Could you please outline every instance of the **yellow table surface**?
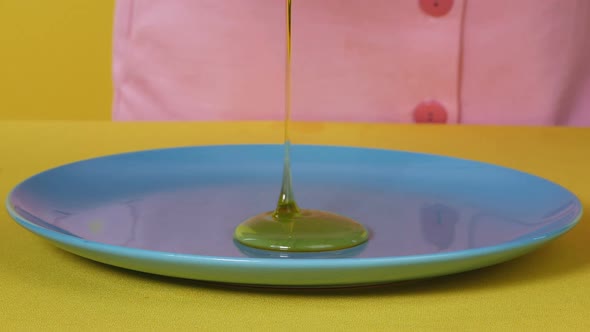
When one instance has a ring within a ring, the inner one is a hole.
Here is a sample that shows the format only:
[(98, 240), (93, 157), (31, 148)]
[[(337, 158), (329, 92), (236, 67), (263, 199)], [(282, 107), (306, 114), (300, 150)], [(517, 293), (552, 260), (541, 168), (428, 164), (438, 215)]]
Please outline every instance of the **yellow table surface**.
[[(0, 330), (83, 330), (87, 329), (148, 330), (289, 330), (302, 329), (336, 331), (343, 330), (514, 330), (521, 328), (540, 330), (590, 331), (590, 220), (586, 215), (574, 229), (539, 250), (515, 260), (488, 268), (429, 280), (352, 290), (268, 290), (221, 286), (143, 274), (93, 262), (60, 250), (16, 224), (4, 210), (0, 213)], [(390, 148), (457, 156), (512, 167), (544, 177), (563, 185), (579, 196), (587, 211), (590, 203), (590, 128), (512, 128), (465, 126), (364, 125), (358, 124), (297, 124), (294, 129), (295, 143), (331, 144)], [(277, 123), (196, 124), (192, 123), (144, 124), (98, 122), (0, 122), (0, 191), (4, 199), (11, 188), (27, 177), (51, 167), (86, 158), (133, 150), (190, 145), (231, 143), (278, 143), (281, 139), (281, 125)]]

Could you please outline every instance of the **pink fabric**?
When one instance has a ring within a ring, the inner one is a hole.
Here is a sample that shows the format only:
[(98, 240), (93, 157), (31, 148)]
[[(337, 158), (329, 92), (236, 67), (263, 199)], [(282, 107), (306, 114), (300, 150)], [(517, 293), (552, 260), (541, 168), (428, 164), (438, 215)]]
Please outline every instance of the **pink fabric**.
[[(444, 106), (448, 123), (516, 125), (557, 125), (590, 126), (590, 0), (504, 0), (484, 1), (454, 0), (450, 13), (436, 18), (420, 7), (419, 0), (293, 0), (293, 118), (297, 120), (383, 122), (414, 122), (414, 110), (419, 104), (433, 100)], [(114, 40), (114, 119), (123, 121), (138, 120), (277, 120), (283, 118), (285, 33), (285, 0), (117, 0)]]

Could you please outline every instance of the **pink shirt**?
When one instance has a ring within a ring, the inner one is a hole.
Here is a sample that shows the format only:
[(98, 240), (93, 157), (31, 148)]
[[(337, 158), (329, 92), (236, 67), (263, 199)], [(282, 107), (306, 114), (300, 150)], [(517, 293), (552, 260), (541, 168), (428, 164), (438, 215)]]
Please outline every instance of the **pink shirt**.
[[(590, 0), (499, 0), (489, 1), (447, 0), (293, 0), (293, 119), (315, 121), (412, 122), (519, 125), (563, 125), (590, 126)], [(285, 37), (285, 0), (117, 0), (114, 39), (114, 79), (115, 93), (113, 114), (114, 120), (279, 120), (283, 118)]]

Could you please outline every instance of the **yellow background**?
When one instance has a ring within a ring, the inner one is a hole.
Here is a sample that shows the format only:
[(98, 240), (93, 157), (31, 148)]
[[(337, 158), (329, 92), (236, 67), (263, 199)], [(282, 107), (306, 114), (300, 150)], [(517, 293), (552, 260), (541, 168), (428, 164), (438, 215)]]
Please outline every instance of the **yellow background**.
[(36, 0), (0, 0), (0, 119), (27, 120), (33, 119), (52, 120), (110, 120), (112, 95), (111, 70), (112, 34), (114, 0), (62, 0), (58, 1)]
[[(0, 331), (279, 331), (368, 331), (373, 332), (436, 331), (544, 331), (590, 331), (590, 190), (588, 183), (590, 164), (590, 130), (571, 128), (541, 128), (364, 124), (327, 124), (294, 125), (293, 130), (303, 144), (363, 146), (433, 153), (488, 162), (528, 172), (559, 183), (577, 194), (587, 210), (577, 227), (528, 255), (492, 267), (428, 280), (356, 289), (316, 290), (271, 290), (216, 285), (145, 274), (96, 263), (58, 249), (20, 226), (9, 217), (5, 209), (0, 209)], [(0, 161), (0, 195), (4, 200), (10, 189), (33, 174), (66, 163), (120, 152), (195, 145), (281, 142), (281, 123), (155, 123), (28, 121), (23, 122), (0, 122), (0, 131), (12, 140), (0, 140), (0, 156), (11, 156)]]

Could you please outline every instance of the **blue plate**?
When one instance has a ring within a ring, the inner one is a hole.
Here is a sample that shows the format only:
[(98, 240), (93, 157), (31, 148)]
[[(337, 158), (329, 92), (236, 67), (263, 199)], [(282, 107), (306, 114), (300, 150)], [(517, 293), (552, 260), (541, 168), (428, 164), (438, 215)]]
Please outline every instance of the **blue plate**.
[(489, 164), (441, 156), (375, 149), (319, 146), (294, 146), (292, 153), (295, 192), (301, 207), (326, 210), (348, 216), (366, 225), (371, 230), (371, 238), (365, 245), (346, 250), (312, 254), (265, 251), (241, 246), (232, 240), (234, 228), (247, 217), (274, 208), (281, 182), (283, 147), (279, 145), (237, 145), (175, 148), (121, 154), (73, 163), (35, 175), (14, 188), (7, 201), (8, 211), (19, 224), (63, 249), (90, 259), (129, 269), (168, 276), (218, 282), (268, 286), (338, 286), (382, 283), (450, 274), (500, 263), (531, 251), (570, 230), (581, 217), (582, 207), (575, 195), (558, 185), (533, 175)]

